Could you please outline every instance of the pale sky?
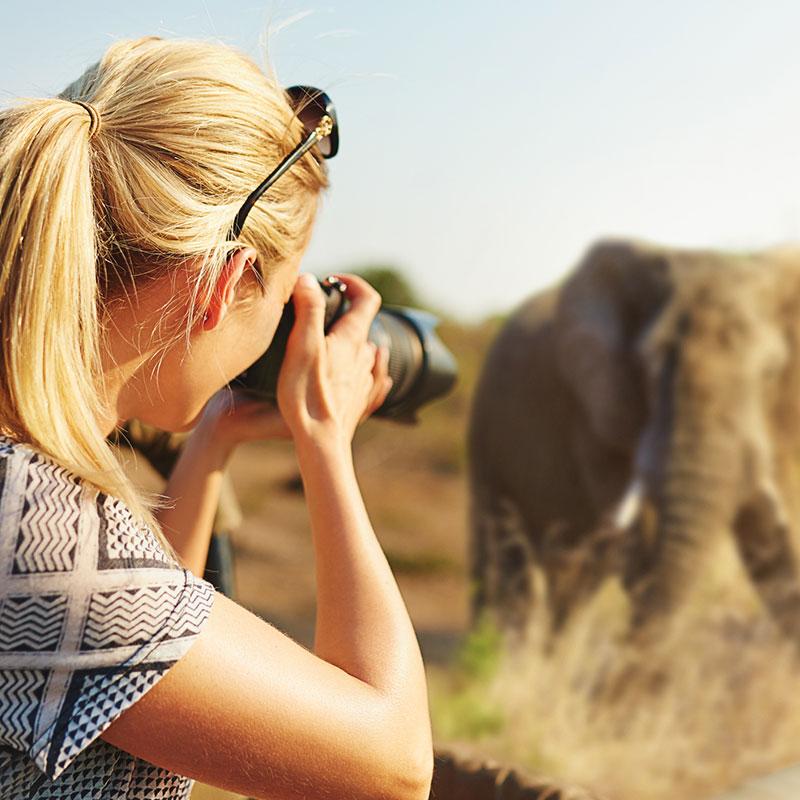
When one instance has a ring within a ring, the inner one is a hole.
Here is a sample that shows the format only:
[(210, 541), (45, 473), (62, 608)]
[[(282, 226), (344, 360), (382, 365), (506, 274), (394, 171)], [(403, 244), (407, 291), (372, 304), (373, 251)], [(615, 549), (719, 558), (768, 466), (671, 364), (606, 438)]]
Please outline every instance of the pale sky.
[(69, 3), (4, 1), (0, 38), (0, 103), (15, 95), (52, 95), (72, 80), (115, 39), (152, 34), (223, 39), (260, 59), (265, 38), (281, 82), (314, 84), (328, 90), (336, 105), (341, 127), (341, 152), (329, 162), (332, 184), (303, 268), (320, 274), (377, 263), (396, 265), (434, 306), (469, 319), (507, 309), (567, 272), (593, 240), (606, 235), (629, 235), (674, 245), (754, 248), (800, 238), (800, 4), (786, 0), (674, 0), (670, 4), (648, 0), (552, 0), (477, 2), (422, 2), (198, 0), (140, 0), (130, 4), (76, 0)]

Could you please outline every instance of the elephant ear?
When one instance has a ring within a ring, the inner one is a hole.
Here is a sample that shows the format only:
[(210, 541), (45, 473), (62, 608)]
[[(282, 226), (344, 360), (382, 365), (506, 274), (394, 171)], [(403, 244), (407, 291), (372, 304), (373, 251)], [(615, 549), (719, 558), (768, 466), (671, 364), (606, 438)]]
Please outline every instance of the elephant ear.
[(636, 345), (642, 333), (657, 316), (670, 295), (670, 266), (668, 253), (652, 246), (622, 240), (601, 242), (593, 246), (562, 287), (556, 314), (556, 357), (559, 371), (581, 406), (592, 430), (603, 442), (614, 449), (630, 450), (643, 426), (647, 410), (644, 368), (637, 355)]

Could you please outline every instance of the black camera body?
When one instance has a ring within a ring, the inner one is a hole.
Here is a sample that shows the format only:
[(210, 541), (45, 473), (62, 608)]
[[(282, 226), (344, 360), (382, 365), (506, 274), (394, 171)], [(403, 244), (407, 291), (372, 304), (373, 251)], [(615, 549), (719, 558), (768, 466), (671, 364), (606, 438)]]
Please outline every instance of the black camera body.
[[(457, 368), (454, 358), (436, 334), (437, 317), (417, 309), (389, 306), (381, 308), (371, 326), (368, 339), (377, 345), (387, 347), (389, 352), (388, 372), (394, 383), (384, 403), (373, 415), (405, 422), (416, 422), (416, 411), (426, 403), (447, 393), (456, 383)], [(245, 390), (264, 399), (275, 401), (279, 373), (284, 357), (289, 335), (295, 320), (294, 308), (291, 300), (285, 307), (271, 344), (264, 354), (252, 365), (231, 382), (231, 386)], [(350, 304), (344, 293), (346, 287), (338, 278), (330, 277), (319, 283), (326, 296), (325, 333), (347, 310)]]

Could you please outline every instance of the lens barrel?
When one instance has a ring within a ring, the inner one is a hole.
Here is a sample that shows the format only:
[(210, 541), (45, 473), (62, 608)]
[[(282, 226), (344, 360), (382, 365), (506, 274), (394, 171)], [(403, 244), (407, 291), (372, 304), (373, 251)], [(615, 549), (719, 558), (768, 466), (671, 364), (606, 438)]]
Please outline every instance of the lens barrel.
[[(403, 307), (383, 307), (376, 316), (367, 338), (376, 345), (388, 347), (389, 355), (388, 372), (394, 383), (385, 401), (373, 415), (410, 423), (416, 421), (416, 413), (421, 406), (449, 392), (455, 384), (457, 376), (457, 365), (452, 355), (436, 334), (437, 317), (422, 311)], [(276, 400), (278, 377), (295, 316), (291, 300), (285, 307), (271, 344), (265, 353), (250, 367), (234, 379), (230, 385), (269, 400)], [(329, 278), (319, 283), (326, 296), (325, 333), (349, 309), (349, 302), (344, 295), (345, 286), (338, 278)]]

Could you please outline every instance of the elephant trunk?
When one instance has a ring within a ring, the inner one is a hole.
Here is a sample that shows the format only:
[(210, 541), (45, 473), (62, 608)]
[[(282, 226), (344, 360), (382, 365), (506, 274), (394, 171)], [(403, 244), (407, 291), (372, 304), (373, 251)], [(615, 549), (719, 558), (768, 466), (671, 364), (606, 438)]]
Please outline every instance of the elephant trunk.
[(645, 571), (634, 590), (634, 627), (640, 627), (673, 611), (684, 597), (703, 568), (705, 555), (709, 550), (710, 539), (733, 521), (737, 508), (739, 472), (742, 456), (732, 437), (710, 437), (683, 435), (677, 430), (669, 448), (657, 483), (648, 487), (656, 512), (655, 534)]

